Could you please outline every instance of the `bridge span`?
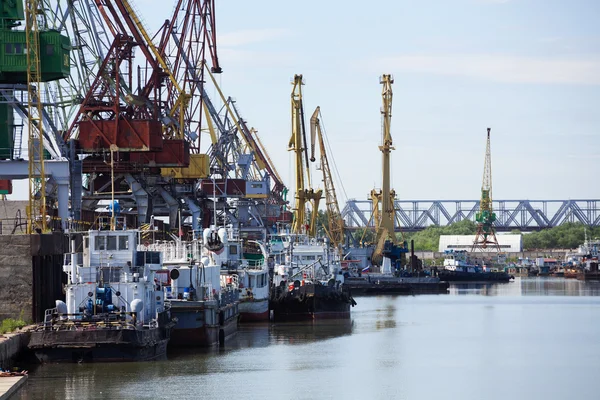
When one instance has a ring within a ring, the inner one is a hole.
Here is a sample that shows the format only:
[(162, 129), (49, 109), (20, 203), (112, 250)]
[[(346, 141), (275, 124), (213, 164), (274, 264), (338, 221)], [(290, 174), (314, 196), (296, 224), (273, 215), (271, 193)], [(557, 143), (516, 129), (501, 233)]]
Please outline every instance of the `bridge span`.
[[(577, 199), (575, 200), (493, 200), (493, 209), (497, 216), (495, 226), (497, 231), (511, 231), (517, 229), (521, 231), (535, 231), (555, 227), (568, 222), (579, 222), (590, 227), (600, 227), (600, 199)], [(466, 219), (474, 221), (480, 204), (480, 200), (395, 200), (396, 216), (396, 230), (411, 232), (422, 230), (429, 226), (446, 226)], [(368, 200), (349, 199), (342, 211), (342, 216), (348, 229), (352, 230), (374, 225), (371, 219), (372, 213), (372, 202)], [(398, 229), (398, 220), (401, 226)]]

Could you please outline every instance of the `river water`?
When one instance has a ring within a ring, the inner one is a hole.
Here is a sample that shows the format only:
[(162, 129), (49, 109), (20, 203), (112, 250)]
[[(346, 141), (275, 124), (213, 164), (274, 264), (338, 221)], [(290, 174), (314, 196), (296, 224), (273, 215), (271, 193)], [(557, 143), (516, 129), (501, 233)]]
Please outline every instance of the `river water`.
[(595, 379), (600, 378), (600, 284), (555, 278), (518, 278), (512, 283), (489, 285), (468, 284), (452, 285), (448, 295), (390, 296), (358, 297), (350, 321), (312, 324), (280, 324), (242, 325), (236, 338), (224, 350), (171, 352), (168, 361), (114, 364), (64, 364), (44, 365), (32, 370), (28, 382), (15, 398), (25, 399), (270, 399), (545, 399), (600, 399), (600, 390)]

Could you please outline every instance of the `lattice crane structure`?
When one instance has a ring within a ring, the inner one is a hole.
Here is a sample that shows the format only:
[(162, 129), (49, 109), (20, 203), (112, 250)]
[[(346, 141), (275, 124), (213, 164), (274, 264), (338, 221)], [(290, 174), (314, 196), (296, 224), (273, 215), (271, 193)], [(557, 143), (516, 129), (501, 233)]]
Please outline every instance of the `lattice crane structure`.
[(500, 252), (500, 247), (497, 240), (495, 232), (494, 223), (496, 220), (496, 215), (493, 211), (492, 206), (492, 175), (491, 158), (490, 135), (491, 128), (487, 128), (487, 135), (486, 148), (483, 177), (481, 190), (480, 211), (476, 214), (477, 228), (477, 232), (470, 252), (481, 251), (486, 251), (490, 247)]
[[(308, 153), (308, 145), (304, 120), (304, 110), (302, 94), (303, 78), (301, 74), (295, 74), (293, 82), (293, 88), (291, 98), (292, 133), (288, 145), (288, 150), (293, 151), (295, 155), (295, 202), (293, 210), (294, 216), (292, 227), (292, 232), (299, 234), (305, 233), (312, 237), (316, 237), (317, 225), (317, 219), (319, 204), (322, 197), (322, 189), (314, 190), (312, 186)], [(311, 218), (308, 222), (306, 210), (309, 205), (311, 206)]]
[(310, 120), (311, 138), (311, 156), (310, 160), (313, 162), (316, 160), (315, 155), (315, 143), (318, 137), (320, 160), (320, 167), (322, 171), (326, 204), (326, 215), (327, 223), (326, 232), (333, 247), (338, 248), (343, 244), (344, 236), (344, 222), (342, 218), (336, 193), (333, 177), (328, 158), (322, 131), (320, 115), (320, 107), (317, 107), (314, 112)]

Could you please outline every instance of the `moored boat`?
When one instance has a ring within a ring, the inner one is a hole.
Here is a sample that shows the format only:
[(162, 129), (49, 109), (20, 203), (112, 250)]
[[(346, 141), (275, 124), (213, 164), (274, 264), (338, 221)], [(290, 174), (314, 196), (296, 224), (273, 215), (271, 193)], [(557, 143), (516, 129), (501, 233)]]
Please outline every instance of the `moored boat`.
[(469, 281), (474, 282), (478, 281), (493, 282), (509, 282), (514, 277), (503, 271), (488, 270), (485, 266), (474, 265), (468, 262), (466, 251), (461, 251), (445, 250), (444, 269), (438, 271), (438, 276), (441, 281), (456, 282), (465, 282)]
[(186, 242), (179, 240), (164, 242), (159, 242), (144, 246), (161, 252), (164, 257), (163, 269), (157, 271), (158, 283), (164, 290), (166, 298), (166, 303), (170, 306), (171, 314), (178, 320), (171, 334), (170, 347), (209, 347), (222, 345), (237, 332), (237, 323), (239, 315), (238, 305), (239, 295), (238, 288), (230, 278), (229, 282), (221, 276), (221, 267), (212, 259), (203, 254), (202, 248), (203, 244), (197, 240)]
[[(268, 257), (266, 248), (261, 241), (241, 238), (238, 230), (231, 227), (218, 229), (218, 237), (224, 247), (219, 253), (208, 250), (208, 255), (213, 259), (215, 264), (220, 265), (222, 278), (239, 289), (239, 304), (240, 322), (268, 321), (269, 315), (269, 271), (267, 261)], [(209, 233), (205, 231), (205, 236)]]
[[(161, 268), (162, 258), (160, 252), (138, 251), (136, 245), (139, 241), (139, 230), (115, 230), (99, 231), (95, 230), (83, 235), (83, 240), (72, 240), (72, 253), (66, 255), (66, 262), (63, 268), (68, 280), (66, 287), (66, 302), (57, 299), (55, 308), (46, 310), (44, 322), (32, 331), (28, 347), (41, 362), (87, 362), (142, 361), (164, 358), (174, 322), (164, 301), (164, 293), (155, 286), (155, 272)], [(76, 242), (83, 243), (83, 253), (75, 253)]]
[(332, 318), (350, 318), (350, 310), (356, 303), (353, 298), (349, 288), (344, 285), (344, 276), (339, 263), (326, 240), (320, 242), (315, 239), (309, 239), (304, 235), (281, 235), (272, 242), (278, 246), (272, 249), (271, 254), (275, 260), (273, 285), (270, 297), (270, 307), (275, 321), (309, 320)]

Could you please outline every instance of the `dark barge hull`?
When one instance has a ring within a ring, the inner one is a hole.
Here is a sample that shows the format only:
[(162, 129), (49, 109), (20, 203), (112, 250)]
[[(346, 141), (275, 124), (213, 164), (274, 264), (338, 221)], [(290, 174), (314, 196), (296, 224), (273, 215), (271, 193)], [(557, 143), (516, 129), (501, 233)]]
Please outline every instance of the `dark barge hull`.
[(273, 313), (273, 318), (275, 322), (290, 321), (299, 321), (329, 319), (350, 319), (350, 308), (356, 304), (350, 293), (350, 291), (346, 288), (340, 292), (337, 288), (327, 286), (310, 284), (298, 287), (291, 291), (285, 291), (285, 288), (279, 287), (275, 287), (271, 292), (270, 308)]
[(37, 359), (42, 363), (53, 362), (116, 362), (157, 360), (166, 358), (166, 351), (169, 338), (169, 329), (163, 328), (137, 330), (133, 329), (100, 329), (81, 331), (82, 330), (35, 331), (31, 333), (30, 341), (28, 347), (35, 354)]
[(596, 271), (592, 272), (581, 272), (577, 274), (577, 280), (586, 281), (600, 281), (600, 272)]
[(382, 280), (373, 279), (370, 281), (365, 278), (347, 278), (344, 284), (350, 289), (353, 295), (376, 295), (383, 294), (404, 295), (427, 294), (443, 294), (448, 292), (449, 284), (447, 281), (432, 282), (421, 282), (417, 281), (413, 282), (408, 281), (410, 278), (406, 282), (401, 278)]
[(510, 282), (511, 276), (504, 272), (473, 272), (451, 271), (439, 271), (438, 276), (441, 281), (454, 282)]

